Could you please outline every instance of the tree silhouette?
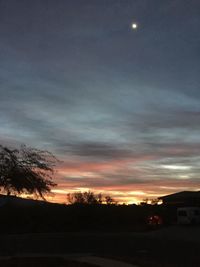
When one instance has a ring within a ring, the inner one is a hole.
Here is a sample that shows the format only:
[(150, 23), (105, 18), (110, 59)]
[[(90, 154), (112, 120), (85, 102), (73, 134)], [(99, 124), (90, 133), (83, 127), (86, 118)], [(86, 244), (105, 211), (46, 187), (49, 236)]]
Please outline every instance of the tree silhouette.
[(110, 196), (106, 196), (104, 197), (101, 193), (97, 194), (94, 193), (90, 191), (82, 192), (78, 191), (80, 192), (68, 193), (67, 196), (67, 203), (70, 204), (88, 205), (100, 205), (104, 203), (105, 203), (108, 205), (112, 204), (116, 204), (116, 201)]
[(44, 199), (44, 194), (50, 192), (51, 188), (56, 185), (52, 180), (52, 176), (54, 172), (54, 167), (57, 160), (50, 152), (36, 149), (28, 147), (24, 145), (19, 148), (21, 149), (11, 149), (0, 145), (0, 186), (3, 191), (7, 193), (7, 195), (14, 194), (19, 194), (23, 193), (28, 194), (32, 194), (38, 197), (38, 196)]
[(67, 194), (67, 202), (71, 204), (85, 204), (89, 205), (96, 204), (101, 204), (102, 200), (101, 201), (100, 195), (96, 195), (92, 192), (90, 191), (86, 192), (88, 191), (84, 192), (76, 192)]
[(116, 202), (111, 196), (107, 195), (106, 197), (105, 195), (105, 201), (107, 205), (117, 204), (116, 203)]

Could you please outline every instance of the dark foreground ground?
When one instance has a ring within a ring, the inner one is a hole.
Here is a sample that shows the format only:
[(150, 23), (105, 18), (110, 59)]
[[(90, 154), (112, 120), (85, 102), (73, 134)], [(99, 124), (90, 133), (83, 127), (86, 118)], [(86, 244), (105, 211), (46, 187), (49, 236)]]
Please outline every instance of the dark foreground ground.
[[(126, 233), (122, 232), (118, 233), (67, 233), (23, 234), (1, 235), (0, 240), (0, 253), (2, 257), (33, 254), (42, 255), (46, 254), (55, 255), (55, 258), (51, 258), (51, 265), (45, 265), (43, 258), (43, 265), (39, 265), (39, 263), (26, 263), (30, 266), (89, 266), (87, 265), (81, 265), (77, 263), (69, 262), (70, 265), (58, 264), (61, 259), (56, 258), (56, 254), (71, 255), (75, 257), (79, 254), (87, 254), (94, 255), (116, 259), (136, 264), (139, 266), (150, 267), (172, 267), (176, 266), (181, 267), (200, 267), (200, 226), (191, 227), (169, 226), (169, 227), (151, 232), (143, 233)], [(0, 266), (23, 266), (22, 264), (16, 265), (5, 265), (0, 260)]]
[(48, 257), (44, 256), (46, 257), (13, 257), (9, 259), (0, 259), (0, 266), (5, 267), (47, 267), (45, 266), (51, 267), (55, 267), (53, 266), (60, 267), (94, 267), (96, 266), (91, 264), (80, 262), (75, 261), (71, 260), (68, 260), (61, 257)]

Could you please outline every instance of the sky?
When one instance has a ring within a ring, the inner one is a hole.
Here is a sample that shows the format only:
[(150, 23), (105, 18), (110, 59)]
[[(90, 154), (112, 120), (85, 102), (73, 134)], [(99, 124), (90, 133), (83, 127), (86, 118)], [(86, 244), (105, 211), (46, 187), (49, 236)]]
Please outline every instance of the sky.
[[(58, 185), (53, 191), (52, 201), (66, 202), (66, 193), (77, 191), (92, 191), (110, 195), (120, 202), (132, 203), (184, 190), (200, 190), (200, 74), (200, 14), (200, 0), (33, 0), (0, 0), (0, 144), (16, 147), (23, 144), (52, 152), (62, 161), (57, 167), (55, 179)], [(132, 23), (138, 24), (136, 30), (131, 27)]]

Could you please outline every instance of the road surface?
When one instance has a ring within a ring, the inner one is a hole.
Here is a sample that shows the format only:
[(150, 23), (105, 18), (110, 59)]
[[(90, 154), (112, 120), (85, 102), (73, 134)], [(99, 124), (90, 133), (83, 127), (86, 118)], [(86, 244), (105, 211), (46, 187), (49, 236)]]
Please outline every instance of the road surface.
[(146, 233), (61, 233), (32, 234), (16, 235), (1, 235), (0, 252), (2, 256), (11, 255), (16, 255), (30, 253), (37, 253), (42, 254), (46, 253), (57, 254), (89, 254), (94, 256), (103, 257), (120, 260), (141, 266), (155, 267), (160, 266), (173, 267), (177, 266), (186, 267), (195, 267), (200, 266), (200, 255), (199, 251), (200, 243), (200, 227), (181, 227), (175, 226), (162, 229), (157, 231)]

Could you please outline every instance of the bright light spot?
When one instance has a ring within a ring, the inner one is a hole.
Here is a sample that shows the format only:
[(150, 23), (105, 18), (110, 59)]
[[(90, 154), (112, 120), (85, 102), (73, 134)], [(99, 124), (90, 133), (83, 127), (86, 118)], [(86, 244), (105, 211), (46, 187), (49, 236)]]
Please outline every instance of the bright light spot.
[(157, 204), (159, 205), (163, 204), (163, 201), (161, 200), (159, 200)]
[(132, 26), (133, 29), (137, 29), (138, 25), (135, 23), (133, 23)]
[(174, 165), (173, 165), (162, 165), (161, 167), (166, 169), (175, 170), (188, 170), (192, 168), (189, 166)]

